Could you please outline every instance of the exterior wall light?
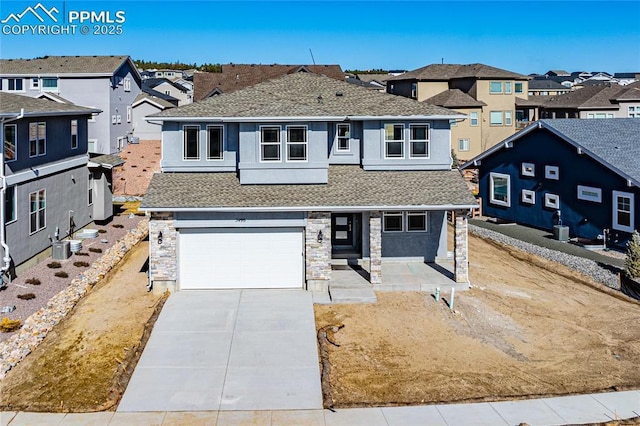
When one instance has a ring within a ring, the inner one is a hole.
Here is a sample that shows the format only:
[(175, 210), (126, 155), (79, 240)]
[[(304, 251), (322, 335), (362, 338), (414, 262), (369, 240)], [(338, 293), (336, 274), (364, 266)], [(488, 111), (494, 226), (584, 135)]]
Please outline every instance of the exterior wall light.
[(158, 234), (157, 241), (157, 242), (160, 246), (163, 242), (163, 235), (161, 230)]
[(321, 229), (318, 233), (317, 237), (317, 241), (320, 243), (324, 242), (323, 241), (323, 234)]

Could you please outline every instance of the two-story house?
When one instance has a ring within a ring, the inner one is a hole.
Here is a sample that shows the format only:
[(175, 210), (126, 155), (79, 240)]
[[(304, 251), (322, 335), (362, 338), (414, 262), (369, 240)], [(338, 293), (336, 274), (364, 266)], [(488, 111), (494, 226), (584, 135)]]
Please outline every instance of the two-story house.
[(56, 101), (85, 106), (103, 111), (102, 113), (89, 119), (89, 152), (107, 154), (119, 152), (129, 141), (135, 124), (132, 118), (132, 104), (141, 91), (141, 78), (136, 68), (128, 56), (47, 56), (33, 59), (10, 59), (0, 60), (0, 91), (34, 97), (47, 97)]
[(481, 64), (460, 65), (456, 64), (432, 64), (388, 79), (386, 92), (453, 109), (467, 116), (468, 120), (453, 123), (451, 134), (453, 151), (460, 160), (468, 160), (514, 133), (536, 118), (535, 104), (528, 103), (528, 76)]
[[(12, 277), (23, 267), (30, 266), (30, 260), (38, 260), (49, 255), (47, 251), (55, 239), (63, 239), (93, 220), (94, 203), (102, 204), (93, 177), (102, 178), (98, 169), (95, 174), (89, 171), (87, 151), (88, 143), (88, 120), (100, 110), (0, 92), (0, 116), (3, 145), (3, 150), (0, 181), (4, 183), (0, 189), (0, 201), (3, 207), (0, 231), (0, 243), (3, 255), (2, 272)], [(101, 164), (97, 162), (93, 167), (100, 169)]]
[(194, 102), (193, 101), (193, 90), (183, 86), (177, 82), (172, 81), (165, 78), (149, 78), (142, 81), (142, 90), (146, 92), (150, 89), (178, 99), (178, 105), (180, 106)]
[(149, 119), (163, 122), (161, 173), (154, 174), (140, 208), (150, 213), (150, 278), (155, 290), (226, 288), (301, 288), (326, 292), (332, 275), (332, 259), (347, 258), (364, 262), (372, 285), (383, 285), (382, 262), (394, 260), (432, 262), (447, 258), (447, 211), (463, 211), (456, 216), (455, 279), (467, 284), (466, 214), (477, 205), (458, 170), (451, 170), (450, 141), (450, 121), (465, 118), (461, 114), (429, 104), (369, 90), (317, 74), (300, 72), (152, 115)]

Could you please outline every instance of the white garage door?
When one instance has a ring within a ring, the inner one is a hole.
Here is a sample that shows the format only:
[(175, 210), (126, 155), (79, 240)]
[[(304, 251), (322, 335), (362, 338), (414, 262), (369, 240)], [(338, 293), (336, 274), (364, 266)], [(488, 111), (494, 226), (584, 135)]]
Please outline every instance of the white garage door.
[(181, 289), (265, 288), (301, 288), (303, 284), (303, 233), (301, 228), (243, 228), (223, 229), (210, 228), (206, 229), (181, 229), (179, 241), (179, 280)]

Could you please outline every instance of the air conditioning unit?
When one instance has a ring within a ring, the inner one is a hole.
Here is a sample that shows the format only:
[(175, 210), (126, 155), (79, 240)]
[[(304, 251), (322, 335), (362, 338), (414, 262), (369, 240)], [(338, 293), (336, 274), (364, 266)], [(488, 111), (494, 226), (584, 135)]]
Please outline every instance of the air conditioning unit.
[(53, 243), (52, 248), (52, 258), (55, 260), (64, 260), (68, 259), (71, 255), (70, 242), (68, 241), (59, 241)]

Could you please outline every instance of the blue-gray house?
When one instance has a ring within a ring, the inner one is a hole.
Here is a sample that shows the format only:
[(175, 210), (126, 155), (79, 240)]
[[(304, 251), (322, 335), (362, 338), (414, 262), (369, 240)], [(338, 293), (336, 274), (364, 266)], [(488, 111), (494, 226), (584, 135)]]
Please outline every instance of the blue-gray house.
[(2, 272), (12, 275), (30, 260), (49, 255), (48, 249), (56, 238), (62, 239), (86, 225), (93, 220), (95, 205), (105, 204), (99, 197), (104, 191), (96, 189), (95, 176), (102, 181), (101, 164), (95, 163), (95, 173), (89, 172), (87, 151), (88, 143), (88, 121), (98, 110), (65, 103), (0, 92), (0, 125), (3, 143), (3, 154), (0, 158), (0, 181), (4, 183), (0, 188), (1, 214), (0, 225), (0, 243), (2, 255)]
[(458, 170), (451, 170), (450, 120), (465, 118), (456, 112), (406, 98), (375, 92), (317, 74), (299, 72), (152, 115), (148, 119), (163, 122), (161, 173), (154, 175), (140, 208), (150, 212), (150, 277), (155, 289), (254, 288), (302, 288), (325, 291), (331, 276), (331, 259), (347, 257), (367, 262), (371, 284), (384, 283), (380, 265), (387, 260), (434, 262), (447, 257), (447, 211), (465, 211), (457, 216), (456, 281), (467, 283), (466, 214), (477, 205)]
[(479, 189), (484, 215), (507, 220), (550, 231), (554, 225), (561, 224), (569, 227), (570, 236), (592, 239), (608, 235), (608, 243), (622, 245), (640, 225), (640, 118), (614, 118), (585, 120), (573, 119), (548, 119), (541, 120), (491, 148), (465, 164), (461, 168), (474, 167), (479, 168)]

